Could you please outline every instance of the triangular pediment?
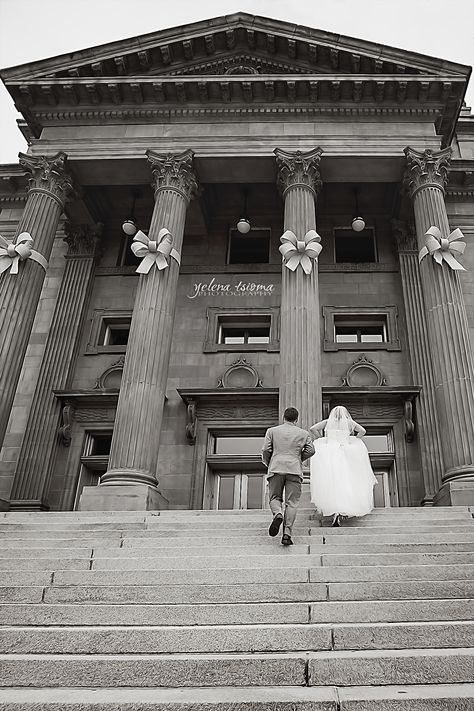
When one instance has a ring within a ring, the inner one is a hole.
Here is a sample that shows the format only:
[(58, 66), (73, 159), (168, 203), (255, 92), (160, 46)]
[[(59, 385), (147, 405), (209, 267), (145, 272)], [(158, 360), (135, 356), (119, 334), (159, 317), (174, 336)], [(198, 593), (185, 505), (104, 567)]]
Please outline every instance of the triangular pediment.
[(131, 38), (4, 70), (1, 74), (6, 83), (20, 80), (70, 78), (158, 76), (226, 73), (224, 67), (236, 57), (250, 57), (261, 74), (305, 73), (310, 74), (374, 74), (466, 76), (467, 67), (455, 63), (362, 40), (244, 13), (237, 13), (153, 33), (136, 38)]
[(123, 119), (132, 111), (134, 119), (149, 118), (163, 111), (183, 111), (185, 106), (206, 111), (227, 104), (253, 104), (256, 110), (266, 110), (266, 105), (278, 106), (278, 111), (290, 110), (296, 104), (299, 110), (319, 112), (338, 110), (376, 111), (382, 104), (387, 111), (400, 111), (400, 106), (430, 112), (436, 116), (438, 133), (450, 135), (461, 106), (470, 73), (470, 67), (366, 41), (243, 13), (237, 13), (115, 42), (4, 70), (0, 74), (16, 104), (35, 135), (39, 135), (43, 121), (60, 121), (83, 109), (89, 119), (97, 112), (113, 112), (120, 106)]

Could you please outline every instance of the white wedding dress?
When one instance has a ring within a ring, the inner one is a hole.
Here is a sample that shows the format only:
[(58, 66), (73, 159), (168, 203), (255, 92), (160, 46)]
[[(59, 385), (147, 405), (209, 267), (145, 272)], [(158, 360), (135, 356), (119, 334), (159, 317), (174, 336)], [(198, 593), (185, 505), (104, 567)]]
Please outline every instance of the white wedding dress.
[(314, 442), (315, 452), (310, 461), (310, 478), (311, 500), (319, 512), (326, 516), (337, 514), (350, 517), (367, 515), (373, 508), (373, 488), (377, 481), (373, 473), (365, 444), (355, 436), (351, 435), (352, 427), (355, 423), (351, 420), (331, 422), (331, 416), (326, 426), (324, 436)]

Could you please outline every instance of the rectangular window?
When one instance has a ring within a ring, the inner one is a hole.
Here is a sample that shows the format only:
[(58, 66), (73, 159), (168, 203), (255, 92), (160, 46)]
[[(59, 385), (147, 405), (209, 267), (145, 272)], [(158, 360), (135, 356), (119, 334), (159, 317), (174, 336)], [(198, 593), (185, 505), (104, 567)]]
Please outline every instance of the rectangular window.
[(246, 234), (242, 234), (235, 228), (230, 230), (228, 254), (228, 264), (242, 264), (269, 263), (271, 229), (267, 228), (253, 228)]
[(279, 327), (278, 318), (279, 312), (278, 308), (273, 307), (266, 309), (228, 309), (217, 307), (209, 307), (207, 311), (208, 323), (203, 352), (232, 351), (279, 351)]
[(263, 444), (263, 437), (251, 436), (216, 436), (214, 442), (214, 454), (239, 455), (251, 455), (255, 454), (260, 455)]
[(361, 319), (356, 316), (350, 317), (336, 315), (334, 318), (334, 338), (335, 342), (340, 344), (349, 343), (387, 343), (387, 319), (378, 315), (370, 316)]
[(89, 341), (86, 348), (86, 354), (111, 353), (125, 353), (129, 337), (131, 321), (131, 311), (121, 311), (110, 309), (96, 309), (93, 314)]
[(349, 350), (392, 350), (397, 351), (401, 349), (398, 334), (398, 313), (397, 306), (353, 307), (347, 306), (323, 306), (324, 326), (324, 351)]
[(335, 246), (335, 259), (336, 263), (364, 263), (377, 261), (375, 243), (375, 236), (373, 228), (366, 228), (360, 232), (356, 232), (348, 228), (338, 228), (334, 230)]
[(126, 346), (128, 342), (131, 319), (122, 319), (104, 318), (102, 322), (99, 338), (99, 345), (106, 346)]
[(121, 246), (119, 252), (117, 263), (117, 266), (137, 266), (141, 263), (141, 258), (135, 256), (130, 247), (133, 239), (134, 238), (127, 235), (123, 235)]

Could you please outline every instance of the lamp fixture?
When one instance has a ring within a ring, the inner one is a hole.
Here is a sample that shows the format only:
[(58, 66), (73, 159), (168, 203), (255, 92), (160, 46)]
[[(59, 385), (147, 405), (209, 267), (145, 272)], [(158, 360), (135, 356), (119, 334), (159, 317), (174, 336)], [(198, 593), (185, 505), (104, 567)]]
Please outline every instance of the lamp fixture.
[(353, 192), (354, 192), (355, 206), (355, 215), (352, 220), (351, 225), (352, 229), (356, 232), (360, 232), (365, 229), (366, 224), (364, 219), (360, 215), (358, 203), (358, 193), (359, 191), (357, 187), (354, 187)]
[(122, 225), (122, 229), (124, 233), (128, 236), (133, 236), (136, 234), (137, 230), (136, 220), (134, 212), (135, 208), (136, 199), (141, 196), (141, 191), (137, 190), (132, 190), (131, 194), (132, 196), (132, 205), (131, 210), (128, 217), (124, 221)]
[(244, 216), (239, 219), (236, 226), (239, 233), (244, 234), (248, 234), (251, 228), (250, 222), (247, 216), (247, 201), (250, 190), (246, 185), (243, 189), (244, 204), (243, 211)]

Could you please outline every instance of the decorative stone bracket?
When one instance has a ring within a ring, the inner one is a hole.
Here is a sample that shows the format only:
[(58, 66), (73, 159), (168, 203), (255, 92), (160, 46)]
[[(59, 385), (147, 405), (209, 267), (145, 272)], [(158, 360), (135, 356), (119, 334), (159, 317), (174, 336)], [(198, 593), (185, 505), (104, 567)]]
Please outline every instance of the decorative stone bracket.
[(71, 402), (66, 401), (62, 409), (62, 424), (58, 431), (61, 444), (65, 447), (69, 447), (71, 444), (72, 435), (71, 434), (71, 429), (72, 423), (74, 416), (74, 408)]

